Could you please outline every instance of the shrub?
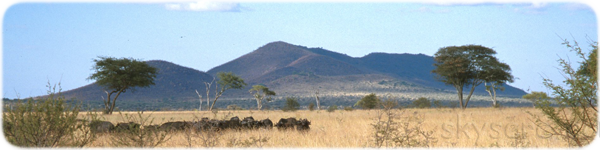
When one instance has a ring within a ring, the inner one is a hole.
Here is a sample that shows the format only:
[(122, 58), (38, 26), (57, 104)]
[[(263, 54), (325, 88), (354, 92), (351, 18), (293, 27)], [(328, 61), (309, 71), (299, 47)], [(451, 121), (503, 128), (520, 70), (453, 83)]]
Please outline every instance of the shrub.
[(444, 106), (440, 100), (434, 100), (433, 103), (434, 107), (439, 108), (444, 108), (447, 106)]
[(243, 108), (241, 108), (241, 107), (234, 104), (230, 105), (228, 105), (227, 108), (229, 110), (243, 110)]
[(286, 101), (285, 105), (282, 109), (282, 110), (287, 112), (288, 111), (294, 111), (298, 110), (300, 105), (299, 104), (296, 97), (286, 97)]
[(353, 108), (349, 106), (345, 106), (344, 109), (346, 111), (352, 111), (353, 109)]
[(12, 108), (5, 106), (4, 111), (2, 116), (3, 120), (3, 125), (4, 135), (8, 142), (17, 146), (30, 147), (48, 147), (71, 146), (82, 147), (95, 140), (96, 136), (87, 126), (92, 120), (87, 118), (80, 120), (77, 119), (81, 105), (80, 104), (72, 105), (65, 104), (65, 99), (60, 93), (60, 82), (58, 94), (56, 91), (56, 85), (52, 86), (48, 83), (48, 95), (38, 100), (28, 99), (26, 103), (20, 100), (17, 101)]
[(404, 112), (394, 108), (398, 106), (397, 102), (393, 101), (391, 97), (379, 105), (383, 108), (376, 111), (376, 116), (373, 120), (375, 122), (371, 124), (374, 130), (372, 137), (373, 141), (373, 146), (377, 148), (384, 147), (388, 147), (392, 148), (397, 147), (430, 147), (437, 142), (437, 139), (433, 137), (434, 131), (427, 131), (420, 128), (422, 124), (422, 116), (412, 113), (412, 116), (402, 117)]
[(111, 143), (116, 146), (135, 147), (155, 147), (171, 138), (170, 137), (166, 130), (152, 129), (151, 125), (153, 124), (154, 119), (149, 115), (147, 116), (143, 116), (143, 112), (137, 112), (137, 115), (129, 115), (127, 114), (123, 115), (120, 111), (119, 113), (121, 117), (124, 122), (133, 122), (125, 129), (117, 129), (118, 133), (114, 133), (111, 139)]
[(314, 111), (315, 104), (311, 102), (310, 104), (309, 102), (308, 108), (310, 111)]
[(364, 109), (372, 109), (376, 107), (380, 101), (380, 100), (374, 93), (370, 93), (372, 94), (367, 95), (357, 102), (354, 106), (358, 106)]
[(335, 105), (332, 105), (328, 107), (327, 112), (333, 112), (339, 108)]
[(431, 103), (427, 98), (421, 97), (417, 99), (418, 100), (413, 101), (413, 105), (417, 108), (429, 108), (431, 107)]

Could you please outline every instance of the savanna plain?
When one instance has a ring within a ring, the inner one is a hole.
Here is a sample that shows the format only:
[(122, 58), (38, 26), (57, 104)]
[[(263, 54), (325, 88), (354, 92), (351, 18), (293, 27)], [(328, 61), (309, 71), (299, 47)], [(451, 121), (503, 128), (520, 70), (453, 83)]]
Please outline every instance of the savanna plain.
[[(310, 130), (306, 132), (301, 132), (294, 130), (262, 129), (235, 131), (227, 130), (221, 132), (210, 137), (217, 140), (213, 143), (213, 147), (280, 147), (311, 148), (374, 147), (377, 142), (375, 125), (383, 110), (373, 109), (375, 110), (337, 110), (333, 112), (328, 112), (324, 110), (316, 111), (302, 110), (290, 112), (267, 110), (260, 111), (254, 110), (231, 110), (207, 111), (161, 111), (151, 112), (145, 111), (140, 115), (150, 118), (153, 124), (157, 125), (171, 121), (193, 121), (203, 117), (221, 120), (236, 116), (242, 118), (251, 116), (258, 120), (270, 118), (275, 124), (281, 118), (306, 118), (311, 122)], [(395, 109), (391, 110), (395, 114), (397, 123), (411, 126), (400, 130), (419, 128), (425, 134), (429, 134), (426, 145), (430, 147), (530, 147), (568, 147), (567, 143), (559, 137), (545, 135), (543, 131), (536, 126), (532, 120), (532, 115), (542, 115), (540, 111), (533, 108), (516, 107), (518, 108), (470, 108), (464, 109), (442, 108), (420, 109)], [(191, 136), (185, 131), (170, 132), (166, 142), (157, 145), (157, 147), (205, 147), (202, 136)], [(98, 115), (99, 119), (114, 123), (125, 122), (125, 116), (139, 115), (139, 112), (116, 112), (112, 115)], [(111, 141), (116, 135), (111, 133), (99, 134), (99, 138), (85, 147), (113, 147)], [(86, 113), (80, 113), (82, 119)], [(595, 136), (593, 132), (589, 136)]]

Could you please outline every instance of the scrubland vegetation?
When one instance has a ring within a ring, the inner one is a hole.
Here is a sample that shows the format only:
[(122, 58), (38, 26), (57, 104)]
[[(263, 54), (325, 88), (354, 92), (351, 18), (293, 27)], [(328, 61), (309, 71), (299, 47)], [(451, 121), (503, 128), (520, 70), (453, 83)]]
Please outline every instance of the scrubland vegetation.
[[(312, 123), (310, 131), (304, 133), (293, 130), (279, 131), (275, 128), (271, 130), (225, 131), (215, 136), (219, 136), (213, 147), (303, 147), (307, 148), (324, 147), (376, 147), (374, 123), (376, 125), (379, 110), (358, 110), (350, 111), (338, 110), (330, 113), (323, 110), (317, 111), (301, 110), (293, 112), (239, 110), (241, 111), (220, 111), (216, 114), (206, 111), (201, 112), (193, 111), (149, 112), (144, 112), (144, 115), (150, 115), (154, 118), (157, 125), (170, 120), (176, 121), (191, 120), (198, 116), (220, 119), (236, 116), (241, 117), (252, 116), (256, 118), (269, 118), (276, 121), (280, 118), (294, 117), (299, 118), (309, 118)], [(401, 124), (407, 123), (411, 130), (418, 126), (420, 131), (431, 133), (429, 143), (414, 146), (421, 147), (551, 147), (567, 147), (568, 143), (559, 137), (546, 134), (533, 123), (527, 112), (538, 112), (531, 108), (469, 108), (464, 110), (458, 109), (442, 108), (444, 109), (392, 109), (398, 119), (394, 122)], [(185, 132), (172, 132), (168, 140), (156, 147), (190, 147)], [(86, 147), (115, 147), (111, 143), (112, 134), (100, 134), (96, 140), (91, 143)], [(119, 115), (101, 115), (100, 117), (115, 124), (119, 122), (124, 122)], [(192, 137), (191, 147), (204, 147), (202, 137)], [(416, 136), (412, 138), (424, 141), (422, 137)], [(594, 132), (588, 132), (587, 136), (595, 136)], [(123, 112), (123, 114), (136, 114), (136, 112)], [(259, 138), (263, 139), (260, 144), (256, 143)], [(386, 121), (387, 117), (383, 116), (381, 121)], [(404, 128), (398, 128), (404, 132)]]

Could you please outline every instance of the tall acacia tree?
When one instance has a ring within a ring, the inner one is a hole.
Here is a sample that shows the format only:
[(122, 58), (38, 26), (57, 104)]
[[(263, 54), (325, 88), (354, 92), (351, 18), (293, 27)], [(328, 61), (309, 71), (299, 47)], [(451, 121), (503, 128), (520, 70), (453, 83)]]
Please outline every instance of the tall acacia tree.
[[(213, 102), (209, 108), (210, 112), (213, 108), (217, 100), (221, 97), (224, 92), (225, 91), (231, 89), (241, 89), (245, 87), (247, 85), (242, 78), (236, 75), (231, 72), (217, 72), (217, 78), (220, 79), (216, 82), (217, 84), (215, 87), (215, 97), (213, 101)], [(220, 90), (219, 88), (220, 85)]]
[[(124, 93), (128, 90), (134, 90), (135, 87), (148, 87), (155, 84), (154, 79), (157, 73), (157, 69), (149, 65), (145, 62), (131, 58), (98, 57), (98, 59), (94, 59), (95, 64), (92, 69), (95, 71), (87, 80), (96, 80), (96, 84), (104, 88), (107, 97), (104, 102), (105, 106), (104, 114), (111, 114), (114, 110), (117, 99), (121, 93)], [(110, 97), (114, 94), (116, 94), (114, 97)]]
[[(461, 108), (466, 108), (471, 97), (476, 87), (487, 81), (493, 81), (500, 82), (500, 79), (512, 79), (512, 75), (510, 75), (510, 67), (497, 67), (500, 66), (508, 66), (507, 64), (499, 62), (495, 56), (496, 52), (492, 49), (479, 45), (465, 45), (463, 46), (452, 46), (440, 48), (434, 56), (436, 63), (434, 63), (435, 69), (431, 72), (436, 74), (436, 78), (448, 85), (452, 85), (456, 90)], [(467, 96), (466, 100), (463, 100), (463, 93), (464, 87), (470, 87), (469, 95)], [(489, 77), (492, 75), (499, 75), (503, 77)]]
[(269, 90), (270, 89), (265, 86), (261, 85), (254, 85), (249, 91), (255, 98), (257, 101), (257, 109), (261, 111), (262, 105), (263, 98), (264, 99), (268, 101), (271, 101), (271, 96), (275, 96), (277, 94), (273, 91)]

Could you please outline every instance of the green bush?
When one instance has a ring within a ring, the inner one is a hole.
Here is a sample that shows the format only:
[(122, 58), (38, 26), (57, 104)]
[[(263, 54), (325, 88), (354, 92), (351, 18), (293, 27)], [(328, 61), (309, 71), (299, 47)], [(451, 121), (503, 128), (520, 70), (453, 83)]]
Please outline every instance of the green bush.
[(346, 111), (352, 111), (353, 109), (353, 108), (349, 106), (345, 106), (344, 109)]
[(380, 101), (380, 100), (374, 93), (370, 93), (372, 94), (367, 95), (357, 102), (354, 106), (356, 106), (360, 107), (364, 109), (372, 109), (376, 107)]
[(28, 99), (26, 103), (19, 100), (11, 107), (5, 105), (2, 117), (3, 119), (3, 127), (4, 135), (8, 142), (17, 146), (28, 147), (82, 147), (90, 143), (97, 137), (87, 126), (93, 120), (86, 118), (82, 120), (77, 119), (81, 104), (71, 105), (67, 105), (64, 98), (60, 93), (60, 85), (58, 93), (56, 91), (56, 85), (52, 86), (48, 83), (48, 95), (38, 100)]
[(311, 102), (310, 104), (309, 102), (308, 108), (310, 111), (314, 111), (315, 104)]
[(285, 105), (282, 109), (282, 110), (287, 112), (288, 111), (295, 111), (299, 109), (300, 104), (298, 102), (296, 97), (286, 97), (286, 101)]
[(427, 98), (421, 97), (417, 99), (418, 100), (413, 101), (413, 105), (417, 108), (429, 108), (431, 107), (431, 103)]
[(333, 112), (338, 109), (337, 105), (332, 105), (328, 107), (327, 112)]
[(434, 100), (433, 103), (434, 107), (439, 108), (444, 108), (447, 106), (444, 106), (440, 100)]

